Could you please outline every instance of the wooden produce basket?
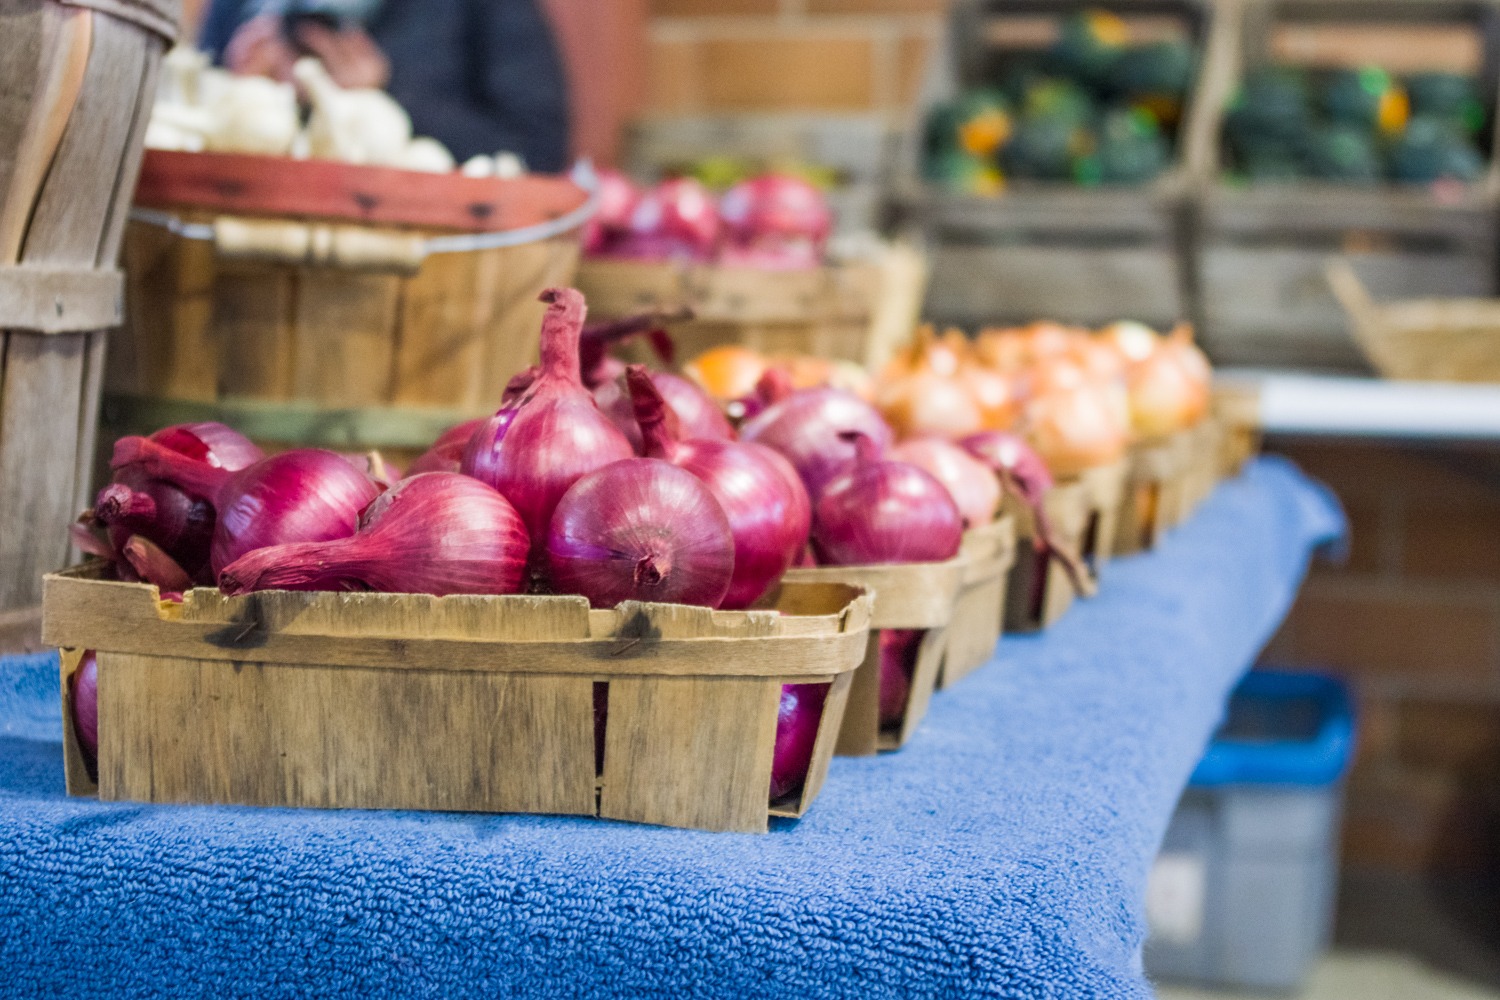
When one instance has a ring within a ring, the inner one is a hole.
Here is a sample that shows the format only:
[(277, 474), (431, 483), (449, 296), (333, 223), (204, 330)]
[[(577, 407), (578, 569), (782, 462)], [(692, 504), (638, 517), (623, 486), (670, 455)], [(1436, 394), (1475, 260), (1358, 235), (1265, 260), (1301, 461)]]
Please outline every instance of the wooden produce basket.
[[(1016, 556), (1007, 580), (1004, 628), (1006, 632), (1033, 632), (1050, 626), (1066, 613), (1079, 593), (1060, 560), (1038, 547), (1038, 531), (1032, 512), (1008, 496), (1003, 509), (1014, 516), (1016, 524)], [(1088, 491), (1080, 480), (1055, 484), (1045, 499), (1045, 510), (1062, 544), (1081, 554), (1093, 510)]]
[[(854, 676), (835, 751), (842, 756), (868, 756), (882, 750), (895, 750), (904, 745), (925, 715), (943, 661), (958, 596), (969, 572), (970, 559), (962, 554), (946, 562), (800, 568), (789, 570), (783, 578), (787, 583), (839, 583), (862, 588), (874, 596), (870, 631), (863, 661)], [(881, 632), (888, 630), (923, 630), (916, 657), (905, 710), (898, 726), (882, 726), (880, 716)]]
[[(865, 657), (872, 599), (855, 587), (835, 583), (783, 584), (771, 610), (725, 612), (680, 605), (626, 603), (610, 611), (591, 610), (583, 598), (268, 592), (230, 599), (211, 589), (192, 590), (181, 604), (158, 601), (154, 586), (101, 581), (96, 564), (46, 577), (44, 640), (61, 647), (68, 792), (112, 800), (571, 814), (702, 829), (765, 832), (769, 815), (800, 817), (815, 798), (827, 772), (855, 669)], [(799, 795), (768, 805), (774, 736), (782, 685), (830, 684), (807, 778)], [(99, 757), (95, 784), (71, 729), (70, 678), (84, 649), (97, 650)], [(596, 746), (595, 699), (607, 705), (602, 748)]]
[(1116, 554), (1126, 555), (1154, 548), (1169, 529), (1182, 521), (1186, 515), (1192, 467), (1197, 455), (1195, 434), (1190, 430), (1135, 443), (1130, 449), (1128, 478), (1122, 501), (1119, 532), (1116, 538)]
[(1215, 383), (1212, 399), (1213, 420), (1220, 427), (1219, 446), (1216, 465), (1216, 480), (1239, 475), (1248, 461), (1260, 451), (1262, 438), (1259, 392), (1253, 383), (1221, 382)]
[(583, 180), (538, 175), (506, 180), (250, 155), (151, 151), (147, 155), (126, 244), (127, 325), (109, 360), (105, 421), (115, 433), (148, 432), (172, 422), (220, 419), (259, 441), (353, 449), (373, 447), (423, 449), (447, 426), (495, 410), (510, 375), (536, 360), (544, 287), (572, 284), (579, 248), (578, 228), (592, 209)]
[(1120, 527), (1120, 518), (1129, 476), (1129, 460), (1123, 459), (1117, 462), (1087, 470), (1076, 478), (1087, 496), (1089, 514), (1080, 546), (1080, 556), (1096, 577), (1115, 554)]
[(1167, 328), (1190, 314), (1189, 287), (1185, 256), (1191, 192), (1184, 153), (1193, 122), (1207, 114), (1194, 84), (1177, 130), (1173, 166), (1147, 185), (1083, 187), (1067, 183), (1009, 179), (998, 197), (950, 193), (921, 179), (921, 157), (927, 110), (1018, 60), (1030, 60), (1055, 41), (1065, 17), (1089, 9), (1104, 9), (1125, 19), (1134, 40), (1189, 39), (1199, 52), (1199, 67), (1212, 56), (1219, 19), (1217, 5), (1196, 0), (955, 0), (945, 41), (931, 61), (921, 97), (898, 152), (890, 209), (898, 230), (926, 246), (932, 260), (932, 279), (924, 315), (936, 322), (975, 329), (990, 325), (1029, 322), (1040, 316), (1093, 326), (1126, 317)]
[(1327, 265), (1328, 283), (1347, 314), (1357, 345), (1380, 374), (1391, 379), (1500, 383), (1500, 299), (1450, 299), (1428, 298), (1376, 303), (1348, 261), (1338, 260)]
[(607, 320), (645, 312), (691, 309), (694, 319), (670, 325), (679, 364), (719, 344), (739, 344), (763, 353), (796, 353), (853, 361), (877, 372), (910, 335), (918, 317), (927, 280), (927, 266), (922, 256), (906, 246), (891, 245), (876, 259), (834, 263), (808, 270), (775, 270), (743, 266), (589, 258), (579, 265), (577, 284), (589, 302), (591, 315)]
[[(1324, 277), (1328, 257), (1344, 255), (1380, 298), (1487, 296), (1496, 293), (1500, 266), (1500, 177), (1494, 157), (1495, 94), (1500, 90), (1500, 6), (1467, 0), (1225, 0), (1226, 20), (1236, 35), (1205, 81), (1205, 97), (1213, 113), (1200, 121), (1204, 129), (1190, 138), (1190, 154), (1201, 191), (1193, 257), (1199, 297), (1198, 326), (1203, 347), (1219, 363), (1367, 370), (1366, 362)], [(1488, 100), (1487, 172), (1477, 184), (1429, 189), (1395, 184), (1345, 185), (1307, 180), (1247, 185), (1227, 178), (1223, 131), (1226, 108), (1242, 81), (1245, 68), (1272, 62), (1326, 69), (1377, 65), (1397, 74), (1431, 69), (1475, 73)]]
[(939, 689), (953, 685), (993, 659), (1002, 631), (1009, 574), (1016, 557), (1015, 520), (1008, 514), (1002, 514), (996, 521), (965, 533), (961, 554), (969, 560), (955, 604), (937, 685)]
[(1226, 428), (1216, 417), (1210, 414), (1189, 431), (1191, 442), (1190, 450), (1191, 454), (1184, 491), (1184, 518), (1191, 516), (1212, 492), (1222, 477), (1220, 457), (1225, 447)]
[(22, 0), (0, 8), (0, 511), (0, 618), (40, 603), (43, 573), (68, 559), (68, 525), (87, 502), (107, 330), (120, 322), (121, 279), (116, 264), (163, 51), (176, 34), (176, 0)]

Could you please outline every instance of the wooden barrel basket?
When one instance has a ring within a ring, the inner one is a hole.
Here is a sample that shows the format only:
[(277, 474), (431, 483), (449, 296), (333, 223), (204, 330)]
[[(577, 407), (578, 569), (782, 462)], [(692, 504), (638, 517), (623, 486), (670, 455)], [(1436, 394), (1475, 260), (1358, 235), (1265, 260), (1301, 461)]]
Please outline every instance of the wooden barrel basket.
[(68, 524), (86, 502), (108, 329), (120, 322), (121, 278), (116, 265), (163, 52), (176, 34), (178, 0), (0, 0), (0, 512), (0, 635), (41, 601), (42, 574), (64, 565), (69, 552)]
[(218, 419), (267, 444), (419, 452), (448, 425), (495, 410), (510, 375), (536, 361), (544, 288), (574, 281), (581, 225), (594, 208), (585, 171), (571, 178), (537, 175), (505, 180), (247, 155), (147, 151), (125, 246), (127, 319), (108, 364), (103, 420), (109, 433), (141, 431), (180, 421)]

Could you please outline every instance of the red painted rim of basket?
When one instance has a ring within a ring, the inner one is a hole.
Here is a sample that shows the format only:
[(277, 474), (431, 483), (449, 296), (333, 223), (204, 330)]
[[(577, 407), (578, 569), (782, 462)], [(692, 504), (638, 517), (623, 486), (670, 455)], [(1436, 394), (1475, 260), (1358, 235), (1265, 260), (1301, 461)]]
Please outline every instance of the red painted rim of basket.
[(456, 172), (441, 174), (349, 164), (328, 160), (304, 160), (244, 154), (146, 150), (135, 197), (137, 206), (159, 209), (196, 209), (228, 214), (327, 219), (470, 232), (502, 232), (547, 222), (582, 206), (588, 195), (565, 176), (533, 174), (513, 179), (468, 177)]

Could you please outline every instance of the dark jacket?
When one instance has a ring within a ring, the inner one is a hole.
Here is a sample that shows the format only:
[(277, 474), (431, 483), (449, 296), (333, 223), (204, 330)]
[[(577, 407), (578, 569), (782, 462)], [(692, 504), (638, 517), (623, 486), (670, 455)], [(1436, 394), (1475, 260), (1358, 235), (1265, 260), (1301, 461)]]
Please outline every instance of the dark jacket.
[[(364, 27), (390, 60), (389, 92), (411, 115), (417, 135), (430, 135), (443, 143), (460, 162), (474, 155), (504, 150), (519, 153), (533, 171), (557, 172), (567, 167), (569, 134), (567, 90), (561, 60), (552, 34), (535, 0), (386, 0)], [(215, 0), (203, 29), (200, 46), (219, 57), (249, 5), (239, 0)]]

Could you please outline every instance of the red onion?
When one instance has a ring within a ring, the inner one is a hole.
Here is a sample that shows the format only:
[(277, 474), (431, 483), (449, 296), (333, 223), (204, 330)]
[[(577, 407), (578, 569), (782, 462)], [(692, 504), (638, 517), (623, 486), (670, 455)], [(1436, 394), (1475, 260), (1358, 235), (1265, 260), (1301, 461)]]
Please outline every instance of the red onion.
[(667, 404), (659, 390), (659, 376), (649, 375), (641, 365), (626, 369), (634, 409), (647, 457), (663, 459), (701, 479), (725, 513), (734, 542), (733, 578), (720, 607), (739, 609), (752, 606), (781, 576), (807, 545), (811, 515), (809, 498), (794, 471), (778, 454), (760, 445), (708, 439), (691, 439), (687, 433), (675, 434), (668, 428)]
[(829, 685), (825, 684), (799, 684), (782, 686), (774, 746), (770, 790), (770, 799), (774, 801), (792, 794), (800, 789), (807, 775)]
[(90, 765), (97, 759), (98, 741), (97, 718), (97, 658), (94, 650), (86, 650), (82, 655), (77, 669), (71, 678), (71, 693), (73, 720), (77, 739)]
[(415, 460), (407, 471), (407, 478), (426, 472), (459, 472), (463, 451), (478, 428), (485, 423), (485, 418), (477, 418), (449, 428), (440, 435), (430, 448)]
[(193, 578), (206, 583), (212, 579), (208, 569), (209, 553), (215, 522), (214, 507), (206, 500), (192, 496), (168, 482), (148, 476), (139, 466), (126, 466), (116, 473), (115, 482), (100, 491), (93, 508), (93, 519), (106, 527), (113, 551), (118, 557), (131, 537), (140, 536), (154, 542)]
[(372, 501), (360, 516), (358, 529), (352, 536), (329, 541), (292, 543), (254, 550), (223, 568), (218, 579), (226, 594), (237, 595), (264, 589), (305, 590), (367, 589), (384, 592), (435, 594), (512, 594), (521, 590), (530, 543), (520, 516), (505, 498), (487, 485), (457, 473), (435, 472), (409, 477)]
[[(196, 580), (210, 583), (209, 552), (215, 521), (214, 507), (204, 495), (192, 495), (176, 484), (153, 475), (141, 465), (116, 462), (113, 482), (102, 490), (96, 500), (90, 520), (107, 528), (112, 558), (118, 562), (129, 539), (136, 534), (154, 543)], [(222, 424), (210, 422), (167, 426), (143, 440), (221, 475), (221, 470), (235, 471), (261, 460), (262, 451), (245, 437)]]
[[(678, 426), (677, 437), (686, 440), (700, 439), (734, 441), (735, 433), (728, 419), (711, 398), (693, 383), (679, 376), (659, 371), (645, 375), (642, 367), (643, 376), (651, 382), (673, 412)], [(641, 431), (630, 396), (619, 379), (599, 386), (593, 394), (597, 405), (629, 440), (638, 454), (644, 454)]]
[[(966, 438), (961, 443), (962, 447), (996, 473), (1003, 490), (1031, 511), (1036, 524), (1033, 547), (1042, 558), (1041, 567), (1045, 571), (1045, 557), (1049, 554), (1059, 559), (1077, 591), (1084, 594), (1092, 593), (1094, 589), (1087, 570), (1079, 556), (1058, 534), (1047, 513), (1045, 503), (1047, 493), (1054, 487), (1054, 480), (1045, 463), (1027, 441), (1018, 434), (1002, 431), (984, 431)], [(1037, 585), (1041, 584), (1045, 572), (1038, 572)]]
[(616, 462), (578, 480), (559, 501), (545, 542), (552, 581), (558, 592), (581, 594), (594, 606), (608, 608), (628, 600), (718, 606), (727, 592), (733, 574), (734, 543), (727, 517), (712, 493), (692, 474), (659, 459), (633, 458)]
[(996, 474), (961, 447), (939, 438), (919, 438), (899, 444), (889, 453), (891, 458), (911, 464), (926, 471), (943, 484), (958, 507), (967, 529), (989, 524), (997, 515), (1001, 501), (1001, 490)]
[(811, 268), (819, 265), (832, 227), (832, 216), (823, 193), (803, 179), (783, 174), (766, 174), (735, 185), (721, 198), (720, 213), (724, 223), (726, 243), (720, 258), (727, 263), (786, 269)]
[(960, 512), (942, 484), (927, 472), (905, 462), (883, 460), (875, 444), (865, 434), (853, 433), (858, 456), (845, 472), (831, 481), (815, 505), (812, 538), (820, 563), (835, 565), (861, 565), (944, 561), (957, 555), (962, 538), (963, 527)]
[(851, 440), (841, 437), (844, 432), (856, 431), (864, 435), (881, 451), (890, 446), (893, 436), (891, 429), (872, 406), (849, 392), (830, 388), (796, 391), (766, 409), (740, 427), (741, 440), (765, 445), (782, 454), (799, 473), (811, 497), (816, 498), (829, 481), (839, 474), (855, 456), (855, 448)]
[(251, 465), (263, 458), (263, 452), (247, 438), (221, 423), (206, 422), (169, 426), (150, 435), (150, 439), (189, 458), (204, 462), (213, 467), (234, 471)]
[(684, 307), (673, 311), (653, 311), (606, 322), (585, 325), (580, 335), (580, 370), (583, 384), (592, 390), (619, 377), (624, 371), (625, 364), (607, 353), (611, 345), (645, 334), (662, 364), (670, 365), (675, 357), (675, 344), (664, 324), (692, 319), (692, 309)]
[(585, 312), (583, 296), (574, 289), (556, 288), (542, 292), (541, 300), (549, 304), (541, 333), (542, 364), (534, 382), (517, 399), (503, 407), (474, 434), (463, 455), (461, 471), (497, 489), (520, 513), (536, 554), (540, 554), (558, 501), (580, 478), (611, 463), (635, 455), (630, 443), (599, 409), (579, 378), (579, 339)]
[(275, 455), (234, 473), (191, 460), (146, 439), (126, 437), (116, 443), (113, 463), (118, 467), (139, 463), (148, 474), (170, 481), (187, 492), (210, 501), (218, 514), (210, 554), (210, 566), (215, 576), (231, 562), (256, 548), (301, 541), (327, 541), (353, 534), (360, 511), (381, 492), (379, 487), (340, 454), (320, 449), (298, 449)]
[(720, 223), (717, 207), (709, 191), (692, 178), (677, 178), (663, 182), (638, 200), (631, 215), (628, 229), (613, 246), (613, 252), (621, 256), (639, 259), (676, 259), (705, 260), (711, 257), (719, 237)]
[(879, 720), (882, 726), (899, 724), (904, 718), (917, 656), (925, 630), (895, 629), (881, 629), (880, 638)]
[(592, 255), (606, 252), (612, 243), (628, 228), (630, 219), (639, 198), (639, 191), (631, 180), (619, 171), (607, 168), (599, 168), (597, 172), (599, 188), (599, 209), (584, 227), (583, 246), (584, 253)]

